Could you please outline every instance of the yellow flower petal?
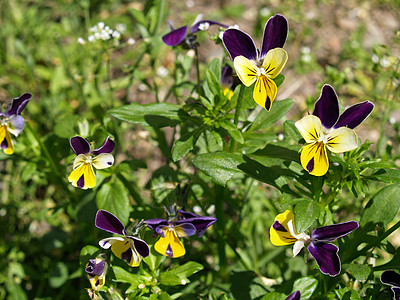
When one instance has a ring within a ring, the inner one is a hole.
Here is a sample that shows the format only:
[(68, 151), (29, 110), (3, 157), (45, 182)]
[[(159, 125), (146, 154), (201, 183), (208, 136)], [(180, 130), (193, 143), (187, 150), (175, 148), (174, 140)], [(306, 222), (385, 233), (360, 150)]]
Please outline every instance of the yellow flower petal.
[(242, 82), (247, 87), (251, 85), (256, 81), (259, 70), (255, 63), (252, 61), (243, 56), (236, 56), (234, 60), (234, 66), (237, 74), (239, 78)]
[(156, 251), (163, 255), (168, 256), (174, 258), (183, 256), (185, 253), (185, 249), (183, 245), (176, 234), (174, 230), (168, 230), (164, 232), (165, 236), (166, 237), (160, 237), (160, 239), (156, 242), (154, 246)]
[(68, 178), (69, 181), (73, 186), (83, 188), (81, 189), (86, 189), (95, 187), (96, 183), (96, 180), (93, 169), (90, 163), (82, 163), (81, 165), (72, 171)]
[(125, 260), (128, 264), (129, 266), (136, 267), (140, 264), (142, 257), (137, 253), (135, 247), (130, 245), (132, 244), (131, 243), (129, 239), (124, 239), (123, 241), (119, 241), (117, 240), (113, 241), (112, 245), (111, 246), (111, 250), (114, 254), (116, 256), (121, 259)]
[(226, 87), (227, 88), (223, 88), (223, 94), (228, 97), (228, 100), (232, 100), (230, 99), (232, 98), (234, 93), (230, 88)]
[(330, 133), (326, 137), (327, 142), (326, 145), (331, 152), (338, 153), (346, 152), (354, 149), (358, 147), (358, 138), (356, 134), (352, 129), (345, 127), (341, 127), (336, 129)]
[(328, 156), (323, 142), (317, 142), (310, 144), (303, 147), (301, 153), (300, 160), (303, 167), (306, 170), (312, 175), (317, 176), (323, 176), (329, 170), (329, 165)]
[(286, 51), (284, 49), (280, 48), (276, 48), (269, 50), (263, 61), (262, 68), (265, 68), (264, 69), (266, 73), (271, 79), (276, 77), (281, 71), (284, 67), (288, 59), (288, 55)]
[(271, 226), (270, 231), (270, 240), (273, 245), (278, 246), (282, 246), (292, 244), (294, 243), (298, 240), (290, 234), (288, 227), (288, 223), (291, 219), (294, 223), (294, 216), (292, 212), (288, 210), (287, 209), (284, 213), (277, 215), (277, 216), (273, 225)]
[(266, 76), (264, 75), (260, 75), (262, 76), (258, 77), (253, 91), (253, 98), (257, 104), (269, 111), (277, 93), (277, 87), (274, 81), (270, 79)]
[(0, 145), (2, 146), (6, 145), (6, 148), (3, 149), (4, 153), (8, 154), (10, 155), (14, 153), (14, 149), (10, 134), (8, 130), (7, 126), (4, 125), (0, 127)]
[(319, 118), (313, 115), (309, 115), (304, 117), (300, 120), (296, 122), (295, 121), (295, 125), (304, 139), (305, 139), (306, 143), (313, 143), (318, 141), (320, 137), (324, 134), (323, 131), (323, 127), (321, 122)]

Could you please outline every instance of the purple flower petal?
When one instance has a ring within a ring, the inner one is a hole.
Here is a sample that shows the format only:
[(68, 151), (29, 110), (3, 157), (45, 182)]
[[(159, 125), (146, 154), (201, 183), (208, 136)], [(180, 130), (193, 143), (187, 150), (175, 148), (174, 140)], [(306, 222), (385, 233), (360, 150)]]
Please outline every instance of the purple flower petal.
[(190, 30), (192, 34), (195, 33), (200, 30), (199, 27), (199, 25), (207, 23), (211, 26), (212, 25), (219, 25), (221, 27), (228, 28), (228, 26), (224, 24), (215, 21), (209, 20), (201, 20), (193, 25)]
[(212, 217), (192, 217), (194, 218), (189, 218), (175, 222), (175, 224), (189, 223), (193, 225), (196, 229), (197, 231), (197, 235), (200, 237), (205, 233), (206, 229), (216, 222), (217, 219)]
[(178, 237), (182, 237), (193, 236), (195, 233), (196, 235), (196, 228), (193, 224), (185, 222), (186, 221), (185, 219), (184, 223), (177, 224), (177, 221), (175, 224), (174, 229)]
[(339, 238), (347, 235), (359, 227), (359, 226), (358, 222), (354, 221), (350, 221), (348, 222), (340, 223), (332, 225), (316, 228), (312, 233), (311, 238), (312, 241), (325, 241), (323, 242), (333, 241)]
[(177, 29), (173, 30), (162, 37), (163, 42), (167, 45), (170, 46), (175, 46), (179, 44), (184, 40), (187, 30), (187, 26), (184, 26)]
[(198, 215), (193, 213), (184, 211), (185, 210), (180, 209), (179, 211), (178, 209), (178, 217), (179, 215), (180, 219), (184, 219), (189, 218), (199, 217)]
[(324, 274), (331, 275), (329, 276), (333, 277), (339, 274), (341, 270), (341, 266), (340, 259), (337, 253), (339, 250), (339, 248), (332, 244), (325, 243), (319, 242), (315, 243), (311, 242), (307, 248), (310, 253), (315, 259), (320, 268), (320, 271)]
[(70, 144), (72, 149), (75, 153), (77, 155), (82, 154), (86, 154), (90, 152), (90, 146), (89, 142), (85, 139), (79, 136), (75, 136), (70, 139)]
[(90, 259), (88, 264), (86, 268), (85, 267), (85, 272), (87, 273), (91, 276), (99, 276), (104, 272), (104, 268), (106, 263), (105, 261), (101, 261), (97, 264), (95, 259)]
[(323, 87), (319, 98), (315, 104), (314, 108), (313, 115), (317, 116), (321, 121), (322, 125), (326, 128), (331, 128), (337, 121), (339, 117), (339, 109), (338, 98), (336, 93), (332, 86), (325, 84)]
[(392, 270), (386, 270), (388, 271), (384, 271), (381, 276), (380, 279), (382, 283), (396, 287), (400, 287), (400, 274)]
[(11, 115), (13, 116), (9, 117), (9, 122), (10, 120), (11, 125), (9, 128), (9, 130), (12, 134), (17, 135), (22, 132), (23, 129), (25, 124), (25, 121), (23, 117), (19, 115)]
[(246, 33), (240, 30), (236, 29), (229, 29), (224, 32), (222, 40), (225, 47), (232, 61), (233, 61), (235, 57), (241, 55), (251, 60), (256, 61), (258, 57), (257, 50), (256, 46), (252, 38)]
[(155, 234), (156, 232), (159, 236), (164, 237), (165, 237), (165, 233), (169, 228), (170, 227), (163, 225), (158, 226), (155, 230)]
[(143, 257), (147, 257), (148, 256), (150, 251), (149, 248), (149, 247), (146, 242), (141, 239), (140, 239), (136, 237), (130, 236), (126, 236), (129, 238), (133, 239), (135, 248), (139, 254)]
[(92, 153), (94, 155), (98, 155), (102, 153), (110, 153), (114, 150), (115, 146), (115, 142), (108, 136), (103, 143), (99, 148), (93, 150)]
[(152, 230), (156, 232), (157, 227), (162, 225), (163, 226), (168, 226), (169, 223), (164, 219), (160, 219), (156, 218), (154, 219), (152, 219), (146, 220), (146, 225)]
[(300, 291), (296, 291), (294, 292), (287, 297), (286, 300), (299, 300), (301, 299), (301, 295)]
[(20, 115), (22, 111), (31, 99), (32, 95), (31, 93), (25, 93), (20, 96), (16, 98), (13, 99), (11, 106), (7, 111), (5, 114), (7, 116), (16, 115)]
[(229, 65), (225, 65), (225, 66), (222, 71), (221, 76), (221, 81), (220, 79), (223, 88), (231, 88), (233, 84), (233, 70)]
[(100, 229), (113, 233), (118, 234), (125, 235), (125, 227), (117, 217), (107, 211), (103, 210), (99, 210), (96, 215), (95, 222), (95, 226)]
[(334, 126), (334, 128), (337, 128), (345, 126), (349, 128), (353, 129), (359, 125), (361, 123), (370, 115), (374, 108), (374, 104), (372, 102), (368, 101), (363, 101), (365, 102), (358, 103), (347, 108), (340, 116), (337, 122)]
[(396, 300), (400, 300), (400, 288), (396, 287), (392, 287), (392, 290), (394, 294), (393, 299)]
[(276, 48), (283, 48), (287, 38), (288, 32), (288, 21), (283, 15), (277, 14), (270, 18), (266, 24), (264, 31), (264, 35), (263, 38), (260, 59), (264, 58), (269, 50)]
[(84, 187), (85, 183), (84, 174), (82, 174), (82, 176), (78, 179), (77, 183), (77, 187), (82, 188)]

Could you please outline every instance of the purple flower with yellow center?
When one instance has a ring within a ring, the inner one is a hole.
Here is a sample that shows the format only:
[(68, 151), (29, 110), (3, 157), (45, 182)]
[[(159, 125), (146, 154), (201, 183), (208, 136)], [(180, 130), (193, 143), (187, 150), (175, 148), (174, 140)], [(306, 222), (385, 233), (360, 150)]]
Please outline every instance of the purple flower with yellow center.
[(332, 277), (338, 275), (341, 270), (341, 266), (340, 259), (338, 255), (339, 248), (333, 244), (327, 243), (342, 237), (346, 236), (359, 227), (358, 222), (352, 221), (321, 227), (314, 230), (310, 236), (305, 233), (298, 233), (294, 226), (294, 216), (292, 212), (287, 210), (283, 213), (278, 215), (270, 229), (270, 239), (272, 244), (276, 246), (283, 246), (291, 244), (294, 244), (293, 251), (293, 256), (295, 256), (299, 253), (306, 243), (309, 244), (307, 248), (309, 252), (315, 259), (322, 273)]
[(323, 86), (320, 97), (315, 104), (313, 114), (305, 117), (295, 123), (296, 126), (302, 136), (305, 140), (306, 144), (302, 149), (300, 158), (301, 164), (311, 175), (322, 176), (327, 173), (329, 166), (328, 154), (326, 148), (333, 153), (343, 153), (354, 149), (358, 147), (358, 138), (353, 129), (365, 120), (373, 110), (374, 105), (371, 101), (366, 101), (353, 105), (348, 108), (341, 114), (339, 112), (339, 104), (337, 95), (332, 86), (326, 84)]
[(203, 235), (207, 228), (213, 224), (216, 220), (216, 218), (210, 217), (202, 217), (192, 213), (180, 210), (176, 213), (172, 213), (169, 220), (161, 219), (151, 219), (146, 221), (147, 226), (155, 232), (161, 238), (154, 245), (156, 251), (163, 255), (173, 258), (184, 256), (186, 252), (184, 247), (179, 238), (182, 237), (192, 236), (197, 233), (200, 238)]
[(73, 186), (84, 189), (93, 188), (96, 184), (96, 179), (93, 167), (97, 169), (104, 169), (112, 166), (114, 162), (114, 157), (110, 153), (115, 149), (115, 142), (107, 136), (101, 147), (98, 148), (91, 151), (89, 142), (85, 139), (79, 136), (76, 136), (70, 139), (70, 143), (71, 147), (77, 156), (74, 161), (73, 170), (67, 179), (71, 182)]
[(392, 270), (388, 270), (383, 272), (380, 278), (381, 282), (392, 287), (393, 295), (393, 300), (400, 300), (400, 274), (399, 274)]
[(25, 125), (25, 121), (21, 114), (23, 110), (30, 100), (33, 95), (29, 93), (25, 93), (20, 96), (12, 100), (12, 104), (5, 113), (0, 112), (0, 146), (6, 154), (10, 155), (14, 153), (14, 147), (12, 142), (10, 133), (17, 137), (21, 133)]
[(277, 93), (277, 86), (273, 80), (281, 71), (287, 62), (288, 56), (286, 51), (282, 48), (285, 44), (288, 32), (288, 24), (287, 20), (284, 16), (277, 14), (269, 19), (265, 27), (261, 50), (262, 51), (258, 51), (252, 38), (246, 33), (238, 29), (229, 29), (224, 32), (222, 41), (234, 64), (237, 75), (244, 85), (248, 87), (255, 83), (253, 94), (253, 98), (257, 104), (269, 111)]
[(196, 19), (190, 29), (190, 32), (187, 36), (188, 26), (183, 26), (179, 28), (175, 29), (173, 25), (172, 21), (169, 21), (171, 31), (162, 37), (164, 43), (169, 46), (175, 46), (180, 44), (185, 41), (185, 45), (190, 48), (194, 48), (195, 42), (195, 33), (201, 30), (202, 31), (208, 30), (211, 25), (218, 25), (221, 27), (228, 27), (228, 26), (215, 21), (209, 20), (201, 20), (202, 15), (198, 15)]
[(93, 290), (98, 291), (104, 286), (105, 282), (105, 277), (108, 267), (108, 265), (105, 260), (104, 260), (100, 258), (95, 258), (97, 259), (90, 259), (87, 265), (86, 264), (85, 272), (88, 274), (88, 278), (91, 284)]
[(111, 233), (122, 235), (124, 237), (112, 237), (103, 239), (98, 243), (103, 249), (107, 249), (111, 248), (111, 250), (117, 257), (126, 261), (128, 265), (134, 267), (138, 266), (143, 258), (149, 256), (149, 248), (146, 242), (136, 236), (136, 234), (131, 235), (127, 235), (125, 228), (121, 221), (114, 215), (104, 210), (99, 210), (96, 215), (95, 224), (96, 227)]

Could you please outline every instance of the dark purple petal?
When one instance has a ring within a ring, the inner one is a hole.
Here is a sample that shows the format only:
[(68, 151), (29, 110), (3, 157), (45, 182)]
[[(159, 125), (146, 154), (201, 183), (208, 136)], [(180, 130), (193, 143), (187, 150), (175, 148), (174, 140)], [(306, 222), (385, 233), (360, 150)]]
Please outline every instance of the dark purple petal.
[(228, 28), (228, 26), (224, 24), (215, 21), (209, 20), (201, 20), (193, 25), (190, 30), (192, 34), (195, 33), (200, 30), (199, 27), (199, 25), (206, 23), (207, 23), (211, 26), (212, 25), (220, 25), (218, 26)]
[(94, 155), (98, 155), (102, 153), (110, 153), (114, 150), (115, 146), (115, 142), (108, 136), (103, 143), (99, 148), (93, 150), (92, 153)]
[(180, 209), (179, 211), (178, 209), (178, 216), (180, 219), (184, 219), (189, 218), (199, 217), (198, 215), (193, 213), (184, 211), (185, 210)]
[(126, 251), (121, 253), (121, 259), (125, 260), (128, 264), (132, 264), (131, 263), (133, 256), (133, 250), (129, 247)]
[(386, 270), (388, 271), (384, 271), (381, 276), (380, 279), (382, 283), (396, 287), (400, 287), (400, 274), (392, 270)]
[(20, 115), (22, 111), (31, 99), (32, 95), (31, 93), (25, 93), (20, 96), (16, 98), (13, 99), (12, 102), (11, 106), (7, 111), (5, 114), (7, 116), (16, 115)]
[(167, 34), (162, 37), (163, 42), (167, 45), (170, 46), (175, 46), (179, 44), (184, 40), (187, 30), (187, 26), (184, 26), (177, 29), (173, 30)]
[(173, 252), (170, 244), (168, 244), (165, 254), (170, 257), (173, 257)]
[(79, 136), (75, 136), (70, 139), (70, 144), (72, 149), (75, 153), (77, 155), (82, 154), (86, 154), (90, 152), (90, 146), (89, 142), (85, 139)]
[(340, 259), (337, 253), (340, 250), (335, 245), (326, 243), (319, 242), (315, 243), (311, 242), (307, 248), (310, 253), (315, 259), (320, 268), (320, 271), (325, 274), (329, 275), (333, 277), (339, 274), (341, 270), (341, 266)]
[(99, 276), (104, 272), (104, 268), (106, 263), (105, 261), (100, 261), (97, 265), (95, 259), (90, 259), (85, 271), (87, 273), (91, 276)]
[(1, 142), (0, 147), (2, 149), (7, 149), (8, 147), (8, 143), (6, 138), (5, 136), (3, 141), (0, 141)]
[(352, 129), (356, 127), (361, 123), (370, 115), (374, 108), (374, 104), (372, 102), (368, 101), (363, 101), (365, 102), (358, 103), (349, 107), (339, 116), (339, 120), (337, 122), (334, 126), (334, 128), (337, 128), (345, 126)]
[(311, 238), (312, 241), (325, 241), (323, 242), (333, 241), (339, 238), (347, 235), (359, 227), (359, 226), (358, 222), (354, 221), (350, 221), (348, 222), (340, 223), (332, 225), (316, 228), (312, 233)]
[(394, 294), (393, 297), (394, 300), (400, 300), (400, 288), (396, 287), (392, 287), (392, 290)]
[(125, 227), (117, 217), (107, 211), (103, 210), (99, 210), (96, 215), (95, 222), (95, 226), (100, 229), (113, 233), (118, 234), (125, 235)]
[(275, 221), (273, 225), (272, 226), (275, 230), (283, 232), (288, 232), (284, 226), (278, 221)]
[(193, 236), (195, 233), (196, 235), (196, 228), (193, 224), (185, 222), (187, 221), (185, 219), (183, 224), (181, 220), (179, 224), (175, 223), (174, 224), (174, 229), (178, 237), (182, 237)]
[(162, 225), (158, 226), (155, 230), (155, 234), (156, 232), (159, 236), (164, 237), (165, 237), (165, 231), (169, 230), (168, 229), (168, 227), (164, 225)]
[(187, 218), (183, 220), (176, 221), (175, 223), (176, 225), (184, 223), (189, 223), (193, 225), (196, 228), (198, 236), (201, 237), (209, 226), (216, 222), (217, 219), (212, 217), (195, 217), (191, 218)]
[(337, 121), (339, 117), (339, 107), (338, 98), (336, 93), (332, 86), (325, 84), (323, 87), (319, 98), (315, 104), (314, 108), (313, 115), (317, 116), (321, 121), (322, 125), (326, 128), (331, 128)]
[(77, 187), (82, 188), (84, 187), (85, 183), (84, 175), (83, 173), (79, 179), (78, 179), (77, 183)]
[(154, 219), (152, 219), (146, 220), (146, 225), (152, 230), (156, 232), (157, 227), (162, 225), (164, 226), (168, 226), (169, 222), (164, 219), (160, 219), (156, 218)]
[(135, 248), (139, 254), (143, 257), (147, 257), (149, 255), (149, 251), (150, 253), (149, 247), (146, 242), (141, 239), (131, 236), (129, 236), (127, 237), (133, 239)]
[(301, 299), (301, 295), (300, 291), (296, 291), (294, 292), (287, 297), (286, 300), (299, 300)]
[(256, 46), (252, 38), (246, 33), (240, 30), (236, 29), (229, 29), (224, 32), (222, 40), (225, 47), (233, 62), (235, 57), (241, 55), (251, 60), (256, 61), (258, 57), (257, 50)]
[(225, 65), (225, 66), (222, 71), (221, 76), (221, 83), (223, 88), (231, 88), (233, 84), (233, 70), (229, 65)]
[(264, 35), (263, 38), (260, 58), (264, 58), (269, 50), (276, 48), (283, 48), (287, 38), (288, 32), (288, 21), (283, 15), (277, 14), (270, 18), (266, 24), (264, 31)]

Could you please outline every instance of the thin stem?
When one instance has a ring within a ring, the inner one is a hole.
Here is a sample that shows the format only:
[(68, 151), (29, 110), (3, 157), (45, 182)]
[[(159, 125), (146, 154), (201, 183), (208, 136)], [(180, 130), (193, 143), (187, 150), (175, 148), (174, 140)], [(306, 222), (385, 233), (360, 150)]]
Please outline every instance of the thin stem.
[(197, 79), (197, 92), (200, 97), (201, 94), (201, 86), (200, 75), (199, 58), (198, 52), (198, 48), (196, 45), (194, 46), (195, 54), (196, 67)]
[(238, 96), (236, 108), (234, 118), (234, 124), (237, 125), (239, 120), (239, 116), (242, 104), (242, 101), (245, 87), (243, 86), (245, 85), (241, 85), (240, 87), (239, 96)]
[(126, 89), (125, 95), (123, 99), (124, 103), (127, 103), (128, 101), (129, 95), (129, 91), (133, 83), (134, 77), (134, 71), (136, 70), (143, 58), (143, 57), (147, 51), (148, 47), (147, 44), (143, 49), (136, 62), (133, 66), (132, 69), (132, 71), (129, 76), (129, 81), (127, 86)]

